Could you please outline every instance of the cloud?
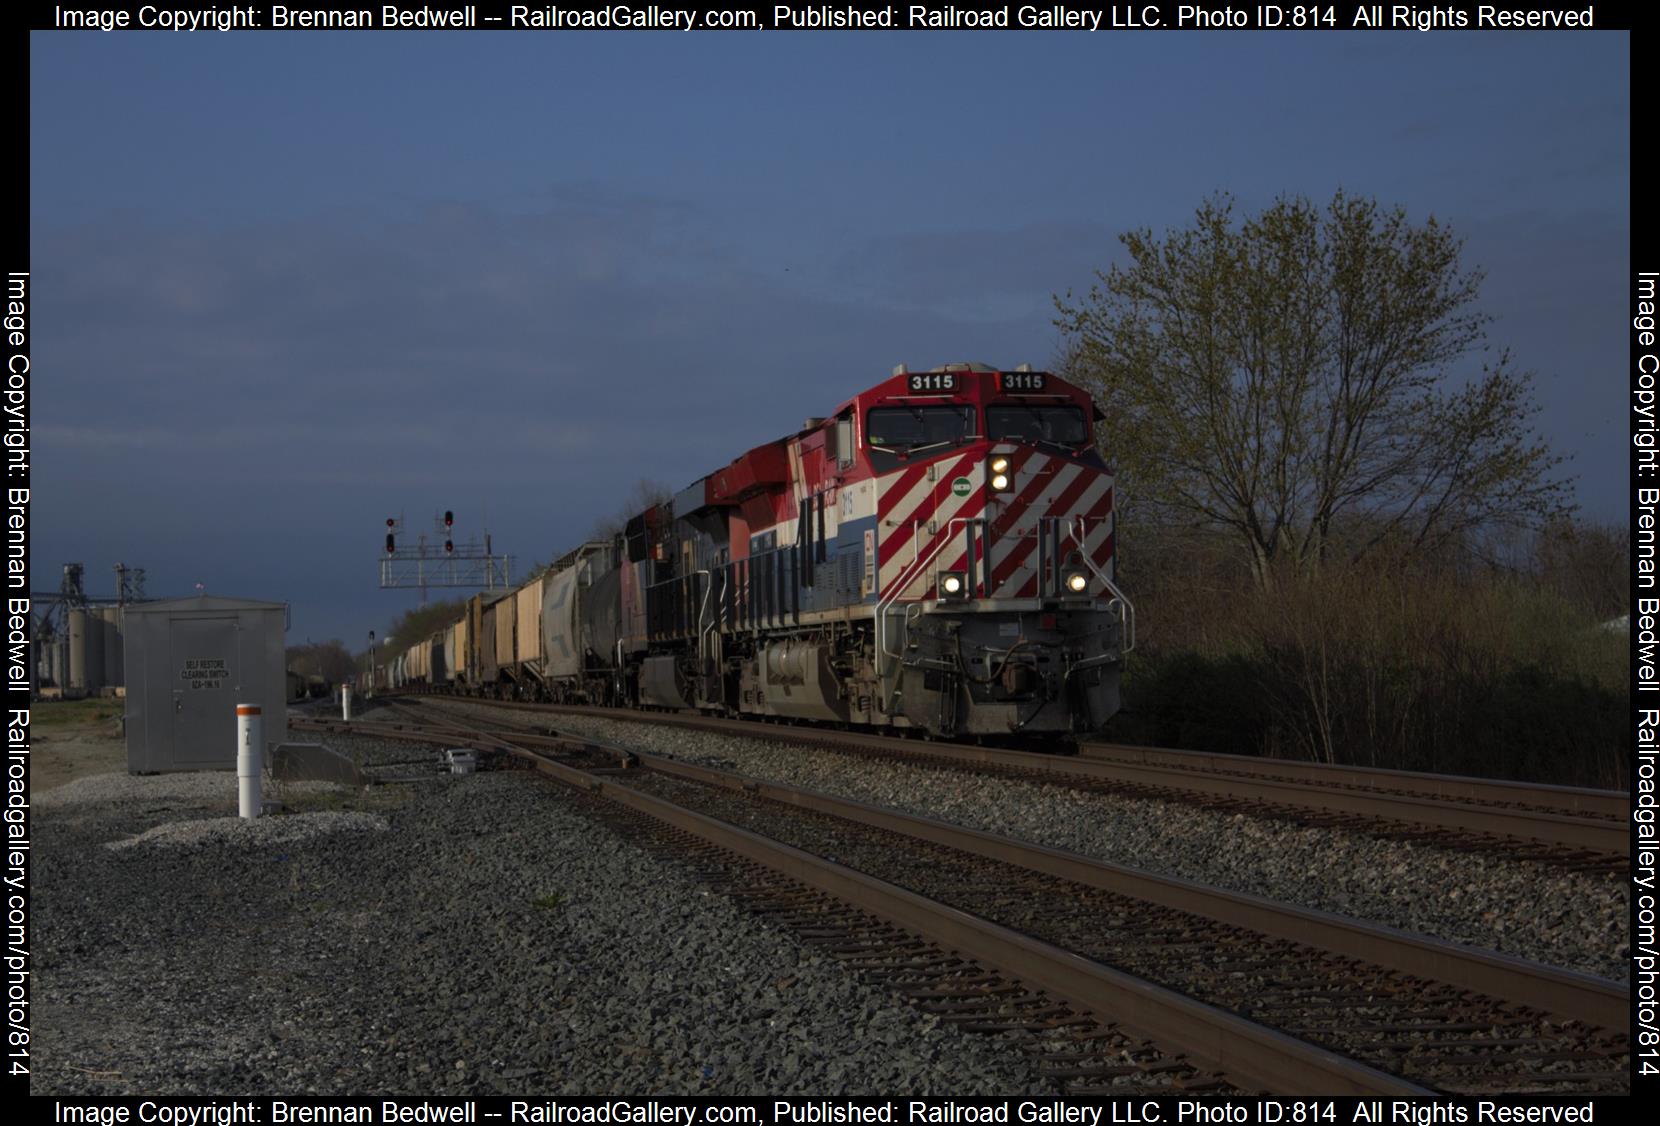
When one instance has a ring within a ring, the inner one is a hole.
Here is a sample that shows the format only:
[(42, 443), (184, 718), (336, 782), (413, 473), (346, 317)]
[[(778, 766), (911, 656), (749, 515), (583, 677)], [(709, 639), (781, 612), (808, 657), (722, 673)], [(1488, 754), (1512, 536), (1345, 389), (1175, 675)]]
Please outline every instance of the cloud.
[(870, 239), (842, 254), (832, 266), (839, 281), (892, 307), (947, 316), (988, 316), (1011, 321), (1040, 316), (1045, 323), (1052, 317), (1050, 295), (1069, 286), (1088, 286), (1094, 270), (1103, 269), (1121, 254), (1116, 232), (1103, 224), (1078, 222), (1025, 223), (1005, 229), (920, 232)]
[(1063, 234), (1009, 232), (897, 241), (818, 272), (758, 262), (716, 216), (676, 199), (618, 195), (579, 185), (511, 210), (452, 203), (383, 216), (348, 209), (302, 221), (243, 222), (224, 229), (170, 226), (129, 216), (33, 231), (37, 260), (35, 444), (40, 480), (36, 546), (43, 562), (122, 557), (150, 567), (154, 593), (176, 593), (211, 571), (215, 587), (293, 600), (341, 603), (341, 590), (371, 590), (376, 528), (386, 513), (452, 506), (527, 560), (551, 556), (579, 539), (643, 477), (684, 485), (885, 377), (894, 362), (920, 366), (961, 358), (1043, 360), (1051, 349), (1045, 260), (1065, 249)]

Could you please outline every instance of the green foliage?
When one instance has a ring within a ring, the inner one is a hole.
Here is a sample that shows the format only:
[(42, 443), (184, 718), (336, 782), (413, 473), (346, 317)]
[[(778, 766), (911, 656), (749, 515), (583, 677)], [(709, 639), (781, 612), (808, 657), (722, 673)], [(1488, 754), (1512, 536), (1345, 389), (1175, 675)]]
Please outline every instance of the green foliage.
[(115, 719), (124, 713), (123, 701), (103, 698), (88, 698), (74, 701), (34, 701), (31, 706), (30, 724), (35, 727), (47, 727), (96, 724)]
[(418, 640), (428, 639), (433, 633), (460, 620), (465, 612), (466, 600), (460, 598), (430, 603), (407, 611), (396, 619), (378, 645), (383, 656), (400, 652), (410, 647)]
[(1488, 319), (1474, 310), (1482, 275), (1460, 269), (1461, 241), (1432, 218), (1415, 227), (1402, 212), (1339, 192), (1324, 210), (1301, 198), (1285, 198), (1240, 223), (1227, 195), (1204, 202), (1190, 227), (1157, 237), (1146, 229), (1121, 235), (1130, 262), (1101, 273), (1085, 298), (1057, 298), (1058, 324), (1069, 338), (1066, 372), (1098, 394), (1104, 411), (1103, 444), (1119, 467), (1127, 494), (1125, 510), (1156, 522), (1227, 530), (1262, 584), (1282, 561), (1310, 574), (1336, 550), (1356, 559), (1384, 545), (1428, 552), (1479, 529), (1512, 524), (1534, 525), (1569, 511), (1567, 483), (1552, 476), (1560, 462), (1531, 430), (1531, 376), (1514, 370), (1507, 354), (1478, 365)]
[(356, 661), (338, 638), (321, 643), (308, 643), (288, 647), (286, 651), (287, 668), (304, 676), (317, 676), (331, 683), (338, 683), (352, 676)]
[(532, 907), (539, 910), (553, 911), (561, 907), (567, 902), (565, 894), (561, 892), (555, 891), (533, 898), (530, 902)]
[(1139, 651), (1132, 653), (1126, 665), (1122, 687), (1127, 709), (1113, 720), (1106, 735), (1116, 741), (1220, 753), (1257, 754), (1262, 732), (1268, 729), (1272, 719), (1258, 685), (1258, 669), (1245, 653), (1210, 655), (1189, 651), (1164, 654)]

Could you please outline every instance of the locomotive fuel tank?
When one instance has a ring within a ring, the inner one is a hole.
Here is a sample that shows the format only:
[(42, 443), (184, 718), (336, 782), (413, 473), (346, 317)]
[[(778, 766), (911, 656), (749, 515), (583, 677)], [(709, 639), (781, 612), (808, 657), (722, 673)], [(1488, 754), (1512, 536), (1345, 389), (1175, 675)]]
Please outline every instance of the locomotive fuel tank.
[(832, 651), (829, 646), (787, 639), (762, 648), (744, 679), (744, 694), (753, 698), (753, 710), (768, 715), (825, 722), (847, 722), (849, 709), (843, 695), (841, 681), (831, 663)]

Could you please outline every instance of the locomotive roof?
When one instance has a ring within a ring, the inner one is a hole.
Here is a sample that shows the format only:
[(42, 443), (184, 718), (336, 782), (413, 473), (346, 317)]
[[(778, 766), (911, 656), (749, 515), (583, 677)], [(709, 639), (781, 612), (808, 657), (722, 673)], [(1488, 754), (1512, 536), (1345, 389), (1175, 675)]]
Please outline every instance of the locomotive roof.
[(981, 362), (964, 361), (943, 364), (923, 371), (913, 371), (903, 364), (896, 365), (890, 378), (838, 404), (830, 416), (808, 419), (803, 428), (749, 449), (724, 466), (696, 480), (680, 493), (692, 493), (702, 485), (711, 504), (719, 497), (728, 502), (758, 487), (784, 482), (788, 471), (787, 442), (806, 437), (845, 411), (887, 401), (903, 401), (914, 404), (916, 400), (946, 398), (984, 403), (996, 399), (1031, 402), (1070, 403), (1089, 407), (1092, 421), (1102, 416), (1085, 391), (1062, 378), (1024, 363), (1014, 368), (1001, 368)]
[[(838, 404), (833, 414), (838, 415), (849, 408), (868, 405), (875, 400), (890, 398), (960, 396), (983, 402), (993, 397), (1033, 400), (1075, 399), (1088, 401), (1087, 393), (1064, 378), (1024, 363), (1012, 368), (1002, 368), (980, 362), (963, 361), (943, 364), (932, 368), (914, 371), (904, 364), (895, 365), (890, 378)], [(921, 377), (941, 377), (956, 376), (955, 386), (918, 390), (914, 382)], [(1007, 378), (1016, 376), (1031, 381), (1026, 388), (1010, 387)]]

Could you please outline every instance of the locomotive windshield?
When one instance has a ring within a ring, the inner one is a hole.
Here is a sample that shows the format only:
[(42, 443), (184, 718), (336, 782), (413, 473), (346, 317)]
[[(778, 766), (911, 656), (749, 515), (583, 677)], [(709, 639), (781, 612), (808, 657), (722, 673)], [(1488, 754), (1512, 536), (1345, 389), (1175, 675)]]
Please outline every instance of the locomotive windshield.
[(975, 435), (974, 407), (967, 405), (913, 407), (909, 406), (875, 408), (870, 411), (866, 421), (869, 445), (886, 449), (911, 449), (959, 441)]
[(1070, 446), (1080, 446), (1088, 443), (1090, 435), (1082, 410), (1074, 406), (1035, 406), (1008, 403), (987, 405), (987, 428), (989, 438), (1033, 442), (1042, 442)]

